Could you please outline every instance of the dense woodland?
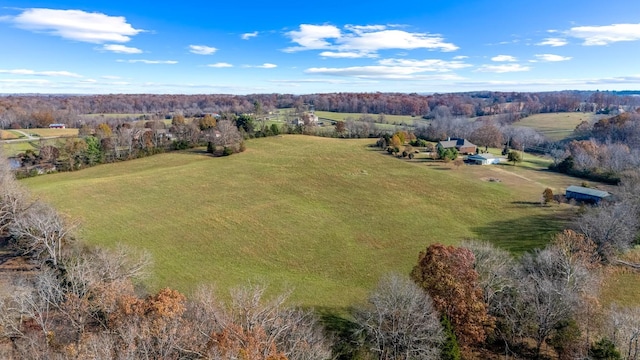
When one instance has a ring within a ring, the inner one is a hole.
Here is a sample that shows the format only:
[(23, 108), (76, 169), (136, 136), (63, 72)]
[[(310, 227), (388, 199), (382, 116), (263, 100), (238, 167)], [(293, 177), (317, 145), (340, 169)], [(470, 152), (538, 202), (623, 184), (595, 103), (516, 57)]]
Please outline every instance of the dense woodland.
[[(640, 227), (640, 142), (640, 116), (636, 97), (597, 92), (516, 93), (483, 92), (462, 94), (353, 94), (217, 96), (211, 95), (8, 96), (0, 99), (2, 127), (23, 127), (70, 120), (87, 113), (121, 113), (124, 117), (82, 124), (80, 137), (68, 139), (58, 147), (46, 146), (22, 157), (32, 166), (43, 163), (65, 163), (69, 170), (185, 147), (210, 144), (210, 152), (225, 155), (242, 150), (244, 138), (290, 132), (342, 137), (378, 137), (378, 145), (398, 155), (412, 146), (425, 147), (421, 141), (464, 136), (478, 145), (536, 150), (554, 157), (554, 170), (618, 182), (615, 201), (583, 207), (578, 216), (544, 248), (517, 257), (488, 243), (469, 240), (458, 246), (430, 245), (416, 257), (416, 263), (410, 274), (388, 274), (363, 304), (355, 304), (348, 314), (323, 314), (287, 305), (286, 294), (267, 298), (264, 288), (242, 287), (222, 296), (208, 287), (188, 296), (168, 288), (149, 295), (141, 285), (150, 257), (123, 247), (115, 250), (88, 247), (78, 238), (73, 219), (65, 219), (51, 206), (32, 199), (17, 181), (4, 157), (0, 156), (0, 242), (15, 255), (24, 256), (32, 270), (16, 275), (14, 290), (0, 297), (0, 348), (8, 358), (77, 359), (444, 359), (502, 358), (615, 359), (640, 359), (640, 308), (604, 307), (599, 300), (599, 288), (613, 264), (637, 269), (640, 265), (620, 258), (637, 243)], [(276, 108), (298, 108), (301, 115), (312, 104), (316, 110), (415, 115), (430, 120), (417, 127), (381, 131), (364, 118), (336, 123), (329, 133), (317, 130), (313, 124), (272, 128), (261, 125), (260, 116)], [(612, 113), (597, 122), (579, 124), (571, 138), (554, 143), (533, 130), (512, 126), (520, 118), (537, 112), (582, 111)], [(159, 118), (146, 120), (141, 128), (132, 125), (124, 116), (151, 113)], [(158, 120), (170, 116), (171, 126)], [(472, 122), (469, 117), (483, 116)]]
[(230, 95), (96, 95), (92, 96), (38, 95), (28, 96), (24, 95), (6, 96), (0, 98), (0, 128), (9, 128), (14, 122), (24, 128), (37, 126), (49, 120), (75, 125), (81, 114), (169, 114), (180, 113), (187, 116), (209, 113), (253, 113), (256, 103), (260, 103), (262, 108), (266, 112), (284, 108), (300, 108), (312, 106), (317, 110), (341, 112), (435, 117), (439, 115), (468, 117), (503, 114), (518, 114), (515, 118), (538, 113), (583, 111), (592, 112), (609, 112), (622, 108), (634, 108), (640, 105), (640, 97), (621, 95), (611, 92), (566, 91), (560, 92), (527, 93), (515, 92), (480, 92), (426, 95), (397, 93), (338, 93), (303, 95), (279, 94)]

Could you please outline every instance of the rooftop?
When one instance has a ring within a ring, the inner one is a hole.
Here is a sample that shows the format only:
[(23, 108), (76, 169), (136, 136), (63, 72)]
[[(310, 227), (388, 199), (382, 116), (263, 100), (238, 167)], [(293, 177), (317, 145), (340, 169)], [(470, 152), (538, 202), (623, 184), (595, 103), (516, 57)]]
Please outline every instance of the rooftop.
[(602, 198), (609, 196), (610, 196), (610, 193), (600, 190), (589, 188), (578, 186), (570, 186), (565, 190), (568, 192), (572, 192), (584, 194)]

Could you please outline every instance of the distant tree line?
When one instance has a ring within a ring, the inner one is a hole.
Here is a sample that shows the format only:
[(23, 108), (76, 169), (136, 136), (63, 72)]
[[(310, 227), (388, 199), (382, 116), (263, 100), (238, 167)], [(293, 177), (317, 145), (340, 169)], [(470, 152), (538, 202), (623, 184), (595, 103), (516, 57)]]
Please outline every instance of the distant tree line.
[(15, 95), (0, 97), (0, 128), (19, 127), (45, 127), (54, 122), (75, 126), (80, 121), (83, 114), (122, 114), (122, 118), (134, 119), (143, 116), (169, 116), (179, 113), (189, 117), (209, 113), (227, 113), (238, 114), (254, 112), (256, 103), (261, 103), (261, 110), (267, 113), (277, 109), (291, 108), (298, 109), (311, 105), (317, 110), (340, 112), (415, 116), (429, 119), (445, 115), (464, 117), (507, 114), (511, 121), (536, 113), (584, 111), (606, 113), (622, 108), (633, 108), (640, 105), (639, 97), (610, 92), (572, 91), (530, 93), (520, 92), (478, 92), (441, 94), (393, 93), (334, 93), (301, 95), (279, 94), (227, 95), (222, 94), (202, 95), (162, 95), (144, 94), (82, 95)]
[(640, 165), (640, 112), (630, 111), (611, 117), (606, 117), (591, 123), (584, 121), (578, 125), (574, 131), (573, 139), (557, 143), (550, 147), (549, 153), (554, 160), (553, 169), (565, 173), (611, 183), (618, 183), (625, 174), (635, 171)]

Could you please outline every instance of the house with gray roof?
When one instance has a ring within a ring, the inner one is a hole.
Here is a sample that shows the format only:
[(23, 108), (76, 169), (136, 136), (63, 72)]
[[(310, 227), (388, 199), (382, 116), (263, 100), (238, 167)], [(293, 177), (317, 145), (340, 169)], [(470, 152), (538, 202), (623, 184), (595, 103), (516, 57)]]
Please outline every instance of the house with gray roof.
[(477, 151), (477, 146), (465, 139), (457, 138), (449, 138), (445, 141), (440, 141), (437, 145), (438, 148), (445, 148), (443, 149), (455, 148), (459, 153), (464, 154), (475, 154)]

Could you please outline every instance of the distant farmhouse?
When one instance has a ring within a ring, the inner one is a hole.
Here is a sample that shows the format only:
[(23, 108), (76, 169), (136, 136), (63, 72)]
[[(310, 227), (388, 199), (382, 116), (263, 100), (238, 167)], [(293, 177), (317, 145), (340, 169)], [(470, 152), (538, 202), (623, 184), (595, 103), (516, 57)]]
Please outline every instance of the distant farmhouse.
[(49, 128), (53, 128), (64, 129), (66, 128), (66, 125), (61, 123), (54, 123), (49, 125)]
[(611, 194), (605, 191), (589, 188), (577, 186), (570, 186), (566, 189), (565, 196), (567, 200), (572, 199), (579, 201), (596, 204), (599, 204), (602, 200), (607, 198), (611, 196)]
[(449, 138), (445, 141), (440, 141), (437, 145), (438, 148), (445, 148), (443, 149), (455, 148), (459, 153), (464, 154), (475, 154), (477, 151), (477, 146), (465, 139), (455, 138)]
[(488, 153), (484, 153), (486, 154), (481, 154), (469, 155), (467, 158), (467, 162), (472, 164), (483, 165), (499, 164), (501, 160), (501, 158), (495, 156), (495, 155)]

